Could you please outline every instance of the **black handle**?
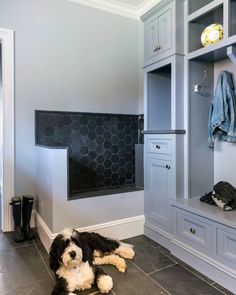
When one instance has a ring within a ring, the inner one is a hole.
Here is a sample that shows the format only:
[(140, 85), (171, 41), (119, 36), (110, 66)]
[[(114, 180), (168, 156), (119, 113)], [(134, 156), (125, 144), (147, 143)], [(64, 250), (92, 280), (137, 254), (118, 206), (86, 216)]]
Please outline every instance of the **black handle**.
[(160, 145), (156, 145), (156, 148), (159, 149), (160, 149)]
[(170, 170), (171, 166), (170, 168), (170, 165), (166, 165), (166, 169)]
[(190, 227), (190, 231), (193, 235), (194, 234), (196, 233), (195, 229), (191, 228)]

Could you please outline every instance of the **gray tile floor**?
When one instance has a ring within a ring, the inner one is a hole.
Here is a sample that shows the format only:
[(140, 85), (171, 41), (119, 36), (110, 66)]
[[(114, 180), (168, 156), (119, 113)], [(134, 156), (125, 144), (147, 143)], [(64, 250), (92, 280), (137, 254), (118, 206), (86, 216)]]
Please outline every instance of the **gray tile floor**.
[[(128, 262), (128, 268), (125, 274), (119, 273), (113, 266), (104, 266), (103, 269), (113, 277), (114, 287), (109, 295), (162, 295), (170, 294), (177, 295), (212, 295), (233, 294), (223, 288), (177, 259), (164, 248), (158, 244), (143, 236), (140, 236), (125, 240), (135, 246), (136, 255), (134, 260)], [(41, 243), (39, 239), (18, 244), (12, 241), (12, 233), (4, 234), (0, 233), (0, 295), (11, 295), (15, 294), (20, 295), (50, 295), (53, 287), (54, 281), (53, 273), (49, 270), (48, 263), (48, 255)], [(94, 288), (85, 292), (77, 292), (82, 295), (101, 294)]]

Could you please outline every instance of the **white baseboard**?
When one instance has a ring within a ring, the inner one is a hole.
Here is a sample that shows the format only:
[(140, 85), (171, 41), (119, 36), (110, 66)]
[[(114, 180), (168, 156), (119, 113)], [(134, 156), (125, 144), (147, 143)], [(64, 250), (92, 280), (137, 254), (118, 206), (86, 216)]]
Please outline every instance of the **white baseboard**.
[[(137, 216), (114, 221), (90, 226), (87, 227), (77, 228), (78, 231), (83, 232), (81, 231), (95, 232), (108, 237), (120, 240), (144, 234), (144, 217), (142, 214), (141, 216)], [(35, 224), (38, 232), (39, 237), (43, 244), (46, 249), (49, 250), (51, 243), (55, 237), (58, 233), (52, 233), (50, 229), (49, 229), (47, 225), (38, 213), (34, 211), (35, 220)]]
[(218, 283), (235, 294), (236, 294), (236, 271), (227, 267), (216, 260), (198, 251), (191, 247), (190, 247), (175, 239), (170, 242), (172, 243), (171, 250), (171, 254), (172, 254), (189, 265), (193, 267), (198, 271), (202, 273), (214, 281)]
[(169, 250), (170, 250), (171, 243), (171, 239), (173, 238), (171, 234), (159, 228), (158, 228), (147, 222), (145, 222), (144, 227), (144, 235), (148, 237), (156, 242)]
[(34, 211), (35, 220), (35, 224), (37, 231), (38, 235), (46, 250), (49, 252), (50, 247), (53, 239), (54, 239), (53, 233), (51, 231), (48, 227), (47, 225), (38, 213), (37, 211)]

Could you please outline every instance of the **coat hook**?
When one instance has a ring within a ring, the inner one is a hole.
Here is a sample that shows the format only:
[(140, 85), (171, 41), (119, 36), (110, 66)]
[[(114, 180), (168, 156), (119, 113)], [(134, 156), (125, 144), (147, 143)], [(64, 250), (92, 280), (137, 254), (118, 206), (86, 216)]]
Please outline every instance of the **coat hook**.
[(202, 85), (202, 84), (205, 80), (207, 76), (207, 70), (204, 70), (204, 76), (202, 80), (197, 84), (196, 84), (193, 86), (194, 92), (199, 94), (202, 95), (206, 87), (207, 86)]

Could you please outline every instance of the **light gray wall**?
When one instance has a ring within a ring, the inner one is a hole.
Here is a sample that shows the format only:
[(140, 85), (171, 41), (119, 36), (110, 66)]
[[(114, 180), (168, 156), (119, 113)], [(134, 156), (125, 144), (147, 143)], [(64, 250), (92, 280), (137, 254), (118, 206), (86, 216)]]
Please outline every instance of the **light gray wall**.
[(0, 40), (0, 88), (2, 85), (2, 45)]
[(3, 144), (2, 137), (3, 139), (2, 128), (2, 106), (3, 108), (2, 99), (2, 46), (0, 41), (0, 156), (1, 154), (0, 161), (0, 198), (0, 231), (2, 228), (2, 207), (1, 209), (2, 203), (2, 199), (1, 201), (2, 195), (2, 186), (3, 176), (2, 171), (3, 165), (3, 161), (2, 157), (3, 153)]
[[(219, 181), (224, 180), (229, 182), (236, 187), (236, 179), (235, 174), (236, 176), (236, 143), (232, 144), (224, 142), (216, 142), (214, 154), (214, 183), (217, 183)], [(227, 60), (223, 60), (215, 63), (215, 67), (214, 72), (215, 78), (214, 80), (216, 85), (219, 74), (222, 70), (226, 70), (234, 74), (234, 84), (236, 88), (236, 68), (228, 58)]]
[(15, 104), (16, 146), (16, 194), (34, 194), (35, 170), (34, 139), (34, 109), (98, 112), (130, 113), (135, 114), (139, 113), (138, 102), (139, 77), (138, 68), (139, 61), (138, 40), (138, 21), (73, 3), (66, 0), (0, 0), (0, 27), (15, 30), (15, 69), (16, 91)]
[(144, 59), (144, 24), (140, 19), (138, 23), (139, 25), (139, 66), (139, 83), (138, 102), (138, 110), (139, 114), (143, 114), (144, 112), (144, 73), (143, 69)]

